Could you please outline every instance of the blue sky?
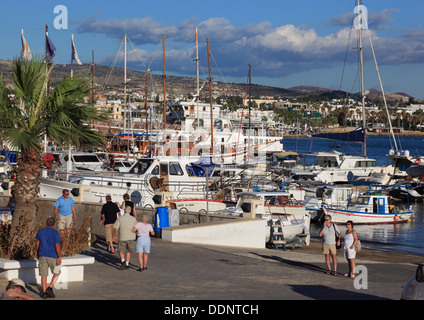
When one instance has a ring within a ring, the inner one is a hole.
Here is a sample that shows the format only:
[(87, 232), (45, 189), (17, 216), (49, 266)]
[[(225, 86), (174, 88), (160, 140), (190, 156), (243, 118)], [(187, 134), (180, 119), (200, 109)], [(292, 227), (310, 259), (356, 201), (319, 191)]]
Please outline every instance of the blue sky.
[[(357, 77), (357, 58), (351, 25), (356, 0), (301, 0), (297, 1), (277, 0), (225, 0), (204, 1), (184, 0), (178, 1), (162, 0), (152, 1), (138, 0), (105, 1), (81, 0), (23, 0), (18, 2), (8, 2), (0, 23), (0, 59), (10, 59), (20, 54), (20, 30), (24, 29), (25, 36), (33, 54), (44, 54), (44, 25), (49, 24), (50, 37), (57, 49), (55, 63), (70, 64), (70, 39), (73, 34), (80, 59), (85, 63), (91, 63), (91, 51), (95, 51), (96, 63), (110, 65), (118, 51), (123, 34), (127, 32), (129, 36), (128, 55), (129, 67), (144, 71), (149, 65), (157, 75), (162, 73), (162, 54), (160, 45), (162, 34), (166, 35), (166, 74), (195, 77), (195, 39), (194, 26), (198, 24), (200, 53), (201, 77), (207, 77), (206, 37), (209, 39), (212, 56), (212, 72), (214, 80), (246, 83), (249, 63), (252, 65), (252, 82), (286, 88), (301, 85), (326, 87), (354, 92), (359, 91)], [(422, 77), (424, 69), (424, 30), (422, 24), (423, 2), (416, 0), (370, 0), (363, 3), (368, 8), (370, 32), (381, 74), (385, 92), (404, 92), (424, 100)], [(364, 35), (367, 89), (380, 87), (370, 51), (368, 31)], [(68, 30), (55, 30), (54, 21), (58, 15), (53, 12), (56, 5), (64, 5), (68, 10)], [(116, 66), (124, 65), (121, 52)], [(344, 75), (342, 80), (343, 68), (346, 64)]]

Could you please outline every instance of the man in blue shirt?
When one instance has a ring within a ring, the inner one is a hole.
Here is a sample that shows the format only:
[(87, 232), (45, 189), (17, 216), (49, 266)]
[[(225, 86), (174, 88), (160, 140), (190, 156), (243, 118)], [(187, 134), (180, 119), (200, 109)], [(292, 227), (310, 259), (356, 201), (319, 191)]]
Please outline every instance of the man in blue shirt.
[[(39, 268), (39, 275), (41, 276), (41, 280), (43, 292), (43, 298), (54, 298), (53, 289), (54, 286), (60, 273), (60, 268), (57, 267), (61, 265), (60, 237), (58, 231), (54, 227), (56, 221), (53, 217), (48, 217), (46, 224), (48, 226), (39, 230), (36, 236), (36, 246), (38, 254)], [(53, 275), (49, 286), (47, 289), (47, 278), (49, 268)]]
[(70, 233), (72, 222), (72, 215), (76, 222), (76, 218), (75, 205), (73, 199), (69, 197), (69, 190), (64, 189), (60, 198), (56, 202), (54, 206), (54, 211), (55, 217), (58, 222), (58, 227), (61, 235), (63, 235), (65, 228), (68, 236)]

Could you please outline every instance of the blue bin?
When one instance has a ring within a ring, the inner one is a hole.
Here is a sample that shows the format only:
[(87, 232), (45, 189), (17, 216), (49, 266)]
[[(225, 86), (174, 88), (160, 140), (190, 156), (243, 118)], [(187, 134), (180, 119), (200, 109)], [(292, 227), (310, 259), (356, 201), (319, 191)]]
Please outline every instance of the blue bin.
[(161, 232), (161, 229), (167, 227), (169, 227), (169, 222), (168, 207), (157, 207), (157, 211), (155, 216), (155, 220), (154, 231), (157, 232)]

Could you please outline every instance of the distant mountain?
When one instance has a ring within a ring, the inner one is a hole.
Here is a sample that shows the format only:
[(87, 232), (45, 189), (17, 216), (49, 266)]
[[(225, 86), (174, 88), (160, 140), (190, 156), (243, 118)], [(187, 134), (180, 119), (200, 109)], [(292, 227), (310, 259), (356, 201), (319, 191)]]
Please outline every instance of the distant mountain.
[[(252, 84), (251, 92), (253, 97), (262, 96), (288, 98), (308, 98), (339, 99), (349, 97), (359, 98), (359, 93), (351, 94), (343, 91), (311, 86), (297, 86), (287, 89), (256, 84)], [(95, 82), (97, 85), (96, 91), (100, 93), (106, 93), (112, 91), (119, 93), (123, 93), (124, 71), (122, 68), (112, 68), (108, 66), (99, 65), (95, 65)], [(166, 89), (167, 95), (174, 96), (181, 94), (185, 96), (190, 94), (194, 95), (196, 91), (196, 79), (193, 77), (185, 77), (166, 75)], [(214, 80), (212, 88), (214, 95), (229, 96), (240, 96), (244, 97), (246, 94), (246, 84), (225, 83), (220, 81), (216, 82)], [(139, 92), (144, 95), (146, 80), (146, 76), (145, 72), (128, 69), (127, 74), (128, 84), (126, 89), (130, 92)], [(60, 81), (71, 73), (71, 65), (55, 65), (52, 74), (52, 85)], [(10, 61), (0, 60), (0, 71), (6, 82), (11, 80), (12, 68)], [(406, 102), (412, 97), (404, 93), (386, 93), (386, 98), (388, 102), (402, 101)], [(162, 75), (152, 75), (153, 91), (157, 94), (163, 93), (163, 79)], [(92, 65), (87, 65), (79, 66), (74, 64), (74, 73), (81, 72), (91, 77), (92, 73)], [(382, 97), (381, 92), (372, 88), (368, 93), (367, 98), (372, 101), (381, 101)], [(209, 97), (209, 85), (207, 80), (201, 79), (199, 84), (205, 86), (201, 92), (201, 97)]]

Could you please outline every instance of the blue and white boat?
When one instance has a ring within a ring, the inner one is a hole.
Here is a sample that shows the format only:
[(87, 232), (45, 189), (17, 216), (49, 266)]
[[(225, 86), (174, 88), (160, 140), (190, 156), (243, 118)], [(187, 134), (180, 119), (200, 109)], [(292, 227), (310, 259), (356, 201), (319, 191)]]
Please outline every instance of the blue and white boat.
[(413, 216), (413, 208), (408, 204), (410, 203), (400, 205), (393, 203), (389, 195), (381, 191), (371, 191), (372, 186), (370, 189), (365, 195), (360, 195), (356, 200), (355, 204), (344, 209), (339, 209), (336, 207), (325, 205), (323, 207), (325, 214), (332, 215), (332, 221), (338, 224), (343, 224), (350, 220), (357, 224), (391, 224), (409, 222)]

